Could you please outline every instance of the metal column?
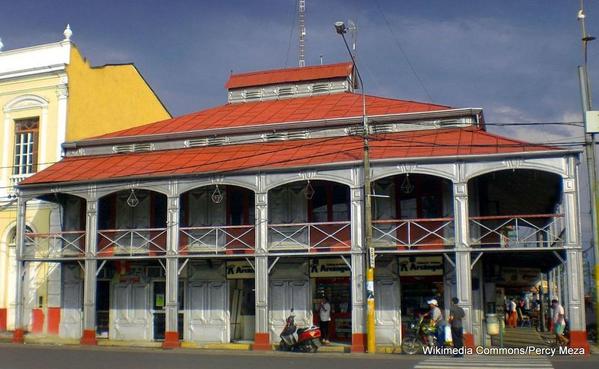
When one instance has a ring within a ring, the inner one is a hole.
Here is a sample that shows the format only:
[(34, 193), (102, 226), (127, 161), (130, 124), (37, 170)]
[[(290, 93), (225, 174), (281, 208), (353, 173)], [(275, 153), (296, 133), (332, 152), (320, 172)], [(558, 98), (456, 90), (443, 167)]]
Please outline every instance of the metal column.
[(166, 253), (167, 257), (166, 264), (166, 286), (165, 327), (165, 336), (162, 348), (175, 348), (180, 347), (178, 327), (178, 311), (179, 307), (178, 300), (178, 260), (179, 230), (179, 216), (180, 200), (179, 196), (175, 194), (168, 197), (167, 202), (167, 238)]
[(363, 225), (363, 192), (361, 187), (350, 188), (351, 198), (351, 237), (352, 251), (351, 260), (352, 314), (352, 352), (364, 352), (366, 349), (366, 325), (365, 316), (366, 312), (365, 303), (366, 292), (364, 283), (365, 279), (365, 263)]
[(465, 315), (463, 320), (464, 340), (465, 347), (474, 347), (474, 340), (472, 322), (472, 302), (471, 269), (471, 257), (469, 245), (469, 224), (468, 201), (468, 186), (467, 182), (459, 182), (453, 184), (454, 208), (455, 250), (456, 295), (459, 300), (459, 305), (464, 309)]
[[(269, 327), (268, 300), (268, 271), (269, 267), (268, 262), (268, 194), (266, 190), (255, 194), (255, 222), (256, 227), (255, 252), (256, 253), (254, 266), (255, 274), (255, 342), (253, 348), (255, 350), (271, 350)], [(264, 188), (264, 177), (260, 176), (260, 181), (261, 187)]]
[(568, 157), (568, 177), (563, 179), (563, 201), (565, 213), (565, 236), (566, 258), (566, 291), (567, 299), (564, 306), (567, 312), (566, 314), (569, 320), (570, 330), (570, 343), (571, 347), (584, 348), (588, 354), (589, 347), (586, 334), (583, 277), (582, 248), (580, 234), (579, 221), (577, 174), (575, 157)]
[(26, 227), (25, 223), (26, 215), (26, 204), (27, 200), (19, 196), (17, 203), (17, 214), (16, 237), (16, 285), (15, 308), (15, 328), (12, 340), (13, 343), (24, 343), (24, 333), (25, 331), (23, 321), (23, 289), (25, 265), (23, 260), (24, 248), (24, 234)]
[(97, 243), (97, 209), (98, 201), (94, 194), (93, 199), (87, 200), (86, 211), (85, 252), (85, 268), (83, 306), (83, 333), (80, 342), (83, 345), (97, 345), (96, 334), (96, 307), (97, 267), (96, 253)]

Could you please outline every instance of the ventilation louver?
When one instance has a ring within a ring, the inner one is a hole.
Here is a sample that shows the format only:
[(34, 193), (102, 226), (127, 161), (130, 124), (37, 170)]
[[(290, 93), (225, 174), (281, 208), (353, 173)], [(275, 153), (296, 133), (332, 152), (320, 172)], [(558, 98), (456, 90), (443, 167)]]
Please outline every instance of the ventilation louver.
[(113, 146), (113, 152), (118, 153), (143, 152), (146, 151), (152, 151), (154, 148), (153, 144), (149, 143), (142, 143), (136, 144), (138, 143), (134, 144), (118, 145)]
[(378, 124), (376, 125), (372, 125), (370, 128), (371, 132), (374, 134), (390, 133), (395, 131), (395, 129), (394, 124)]
[(211, 146), (215, 146), (224, 145), (229, 143), (229, 137), (206, 137), (208, 138), (191, 139), (186, 141), (185, 144), (186, 147), (194, 147)]
[(249, 100), (252, 99), (258, 99), (262, 97), (262, 91), (246, 91), (245, 94), (245, 99)]
[(312, 92), (315, 93), (319, 93), (326, 92), (330, 91), (330, 84), (328, 83), (315, 83), (312, 87)]
[(275, 132), (261, 135), (264, 141), (280, 141), (298, 139), (305, 139), (309, 138), (309, 132), (305, 131), (300, 132)]

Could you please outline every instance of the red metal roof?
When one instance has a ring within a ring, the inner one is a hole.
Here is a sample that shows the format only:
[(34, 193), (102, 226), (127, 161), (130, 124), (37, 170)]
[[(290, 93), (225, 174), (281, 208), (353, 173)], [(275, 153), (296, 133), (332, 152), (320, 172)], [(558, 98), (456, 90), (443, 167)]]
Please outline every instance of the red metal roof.
[(314, 66), (262, 71), (237, 74), (232, 74), (225, 85), (226, 89), (230, 89), (277, 84), (326, 79), (348, 77), (352, 72), (353, 64), (349, 62), (335, 64)]
[[(293, 167), (309, 167), (315, 165), (357, 161), (362, 159), (362, 139), (358, 135), (328, 138), (193, 148), (161, 151), (67, 158), (23, 181), (20, 185), (81, 181), (103, 181), (136, 177), (161, 177), (208, 173)], [(372, 160), (385, 159), (419, 157), (441, 157), (557, 150), (557, 148), (527, 143), (499, 136), (475, 128), (448, 128), (443, 129), (403, 132), (372, 136), (370, 143), (371, 147), (371, 156)]]
[[(297, 122), (315, 120), (356, 117), (362, 116), (362, 95), (352, 93), (336, 93), (336, 94), (256, 102), (227, 104), (182, 116), (104, 135), (96, 138), (106, 138), (175, 133), (224, 128), (255, 126), (267, 124)], [(372, 116), (377, 115), (394, 114), (446, 110), (452, 108), (447, 106), (371, 96), (366, 96), (367, 113)]]

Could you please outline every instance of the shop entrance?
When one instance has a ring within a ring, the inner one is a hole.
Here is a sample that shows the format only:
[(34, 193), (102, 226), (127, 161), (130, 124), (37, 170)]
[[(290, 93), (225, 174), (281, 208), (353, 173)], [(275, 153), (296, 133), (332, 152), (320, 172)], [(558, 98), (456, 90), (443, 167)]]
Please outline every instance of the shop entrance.
[(324, 297), (328, 298), (331, 309), (330, 316), (331, 320), (329, 326), (329, 340), (333, 342), (350, 343), (352, 338), (352, 320), (351, 311), (352, 307), (351, 284), (350, 276), (351, 272), (349, 267), (342, 258), (322, 258), (312, 260), (310, 268), (312, 299), (313, 319), (314, 323), (318, 325), (320, 321), (319, 307)]
[(255, 329), (255, 279), (239, 279), (229, 281), (230, 302), (231, 316), (230, 325), (231, 323), (231, 341), (253, 341)]
[(109, 325), (110, 303), (110, 280), (98, 280), (96, 288), (96, 333), (98, 337), (104, 338), (108, 338), (109, 332)]
[[(153, 340), (164, 340), (166, 327), (166, 281), (154, 281), (153, 284), (152, 310), (153, 318)], [(184, 282), (180, 280), (178, 288), (178, 298), (179, 302), (178, 313), (178, 325), (177, 329), (179, 334), (179, 339), (183, 339), (184, 311)]]
[(330, 341), (347, 343), (351, 342), (352, 333), (351, 300), (351, 286), (349, 277), (341, 277), (339, 278), (315, 278), (314, 282), (315, 286), (313, 299), (314, 319), (315, 324), (319, 324), (319, 316), (318, 309), (323, 297), (328, 297), (331, 308), (331, 321), (329, 327), (329, 337)]
[(436, 299), (442, 311), (444, 308), (444, 283), (443, 279), (444, 269), (443, 257), (439, 255), (437, 256), (421, 256), (399, 257), (399, 270), (401, 289), (401, 300), (402, 322), (407, 322), (414, 319), (430, 310), (427, 300)]

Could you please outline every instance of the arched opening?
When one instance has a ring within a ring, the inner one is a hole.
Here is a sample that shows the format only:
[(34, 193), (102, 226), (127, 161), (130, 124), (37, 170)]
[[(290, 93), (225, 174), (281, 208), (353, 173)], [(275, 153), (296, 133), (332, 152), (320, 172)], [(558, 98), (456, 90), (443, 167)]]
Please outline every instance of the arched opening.
[(471, 179), (468, 184), (469, 206), (469, 241), (474, 261), (472, 269), (472, 292), (474, 321), (480, 321), (485, 314), (495, 314), (506, 323), (504, 343), (508, 348), (521, 340), (520, 336), (527, 330), (534, 332), (527, 340), (527, 344), (539, 344), (533, 338), (549, 328), (546, 322), (551, 313), (549, 307), (551, 298), (564, 296), (564, 286), (558, 281), (561, 277), (562, 263), (565, 257), (562, 249), (565, 243), (565, 226), (563, 200), (562, 179), (559, 175), (544, 171), (527, 169), (516, 169), (487, 173)]
[(97, 251), (99, 256), (122, 255), (132, 256), (145, 254), (154, 256), (166, 254), (166, 232), (167, 200), (165, 195), (157, 192), (141, 189), (129, 189), (107, 195), (99, 199), (98, 210), (98, 228)]
[(50, 218), (50, 223), (48, 232), (41, 232), (39, 233), (29, 232), (25, 234), (25, 242), (35, 247), (35, 251), (31, 250), (31, 252), (35, 252), (38, 256), (67, 258), (84, 256), (85, 250), (86, 206), (86, 200), (80, 197), (74, 195), (61, 193), (54, 193), (37, 197), (39, 200), (57, 205), (56, 210), (51, 213)]
[(317, 181), (300, 181), (287, 184), (271, 189), (268, 193), (268, 203), (269, 231), (268, 246), (271, 251), (299, 250), (313, 252), (348, 251), (351, 247), (351, 231), (350, 222), (351, 214), (349, 186), (333, 182), (316, 180)]
[[(268, 194), (268, 243), (269, 251), (284, 254), (303, 254), (307, 257), (292, 257), (282, 258), (273, 265), (269, 279), (269, 302), (271, 339), (275, 340), (281, 332), (292, 308), (299, 324), (321, 324), (321, 328), (328, 328), (328, 335), (324, 338), (334, 341), (348, 343), (352, 339), (351, 294), (351, 269), (347, 264), (348, 259), (338, 256), (331, 256), (330, 253), (345, 253), (351, 250), (351, 214), (350, 191), (347, 185), (330, 181), (313, 180), (294, 182), (279, 186), (270, 190)], [(328, 299), (328, 311), (322, 312), (319, 307), (324, 298)]]
[(563, 245), (562, 233), (564, 226), (561, 202), (562, 198), (562, 179), (558, 175), (542, 171), (525, 169), (527, 170), (505, 170), (486, 174), (468, 181), (471, 247), (492, 248), (525, 248)]
[(454, 247), (453, 198), (452, 182), (442, 178), (428, 175), (416, 174), (403, 174), (379, 179), (373, 183), (372, 217), (373, 221), (373, 246), (377, 248), (402, 250), (419, 249), (438, 249)]
[(250, 254), (254, 252), (255, 246), (255, 197), (254, 192), (241, 187), (228, 185), (214, 185), (193, 189), (184, 193), (180, 197), (180, 231), (179, 248), (180, 252), (189, 254), (200, 253)]

